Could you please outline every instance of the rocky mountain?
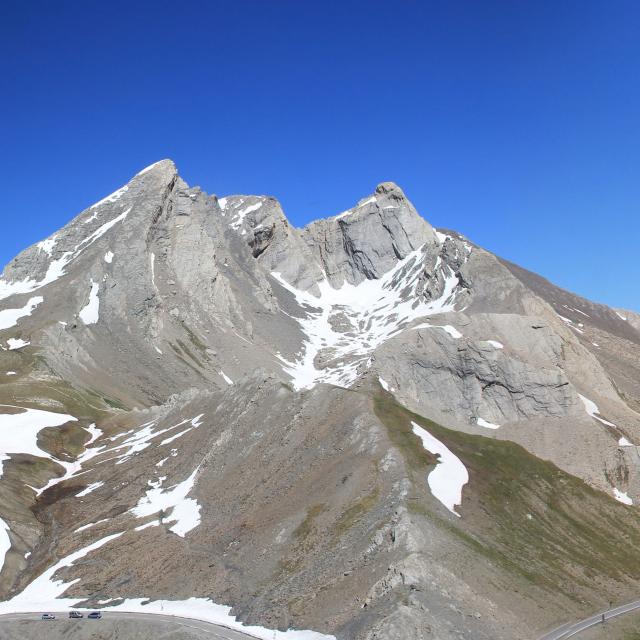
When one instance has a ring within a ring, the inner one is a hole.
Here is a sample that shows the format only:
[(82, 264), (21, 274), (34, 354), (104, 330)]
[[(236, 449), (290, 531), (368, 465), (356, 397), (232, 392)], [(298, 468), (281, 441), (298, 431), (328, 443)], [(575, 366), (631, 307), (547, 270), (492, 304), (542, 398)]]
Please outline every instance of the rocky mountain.
[(175, 613), (219, 621), (267, 637), (365, 639), (467, 638), (471, 640), (533, 638), (555, 623), (635, 594), (640, 580), (640, 528), (634, 503), (640, 499), (640, 316), (585, 300), (485, 250), (455, 232), (435, 229), (419, 215), (397, 184), (383, 183), (350, 210), (300, 229), (290, 226), (277, 199), (265, 196), (216, 196), (188, 186), (166, 159), (141, 171), (124, 187), (84, 211), (54, 235), (22, 252), (3, 270), (0, 287), (0, 612), (53, 609), (74, 604)]

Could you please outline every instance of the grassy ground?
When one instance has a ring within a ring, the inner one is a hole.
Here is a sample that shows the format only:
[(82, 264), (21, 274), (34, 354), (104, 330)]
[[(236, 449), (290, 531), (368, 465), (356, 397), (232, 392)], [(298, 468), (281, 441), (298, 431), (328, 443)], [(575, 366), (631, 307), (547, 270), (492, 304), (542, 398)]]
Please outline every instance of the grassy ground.
[(504, 568), (553, 593), (560, 593), (582, 604), (597, 594), (596, 602), (611, 596), (615, 601), (640, 579), (640, 521), (634, 511), (547, 462), (535, 457), (517, 444), (449, 430), (407, 410), (396, 402), (391, 395), (381, 390), (374, 395), (374, 410), (387, 429), (392, 440), (403, 453), (414, 482), (425, 484), (425, 475), (435, 462), (434, 457), (423, 450), (420, 441), (411, 431), (411, 421), (416, 422), (441, 441), (462, 460), (469, 472), (469, 482), (463, 491), (462, 518), (454, 523), (430, 496), (421, 500), (419, 490), (408, 501), (410, 508), (447, 528), (476, 551)]

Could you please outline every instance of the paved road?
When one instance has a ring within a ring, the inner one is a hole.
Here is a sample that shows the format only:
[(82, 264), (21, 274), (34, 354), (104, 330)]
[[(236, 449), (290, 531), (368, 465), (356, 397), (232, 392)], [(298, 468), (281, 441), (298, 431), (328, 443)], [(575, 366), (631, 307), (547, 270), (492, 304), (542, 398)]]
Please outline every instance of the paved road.
[[(255, 640), (255, 636), (249, 635), (210, 623), (192, 619), (166, 615), (141, 613), (113, 612), (102, 610), (104, 620), (86, 620), (87, 611), (83, 611), (85, 620), (69, 621), (73, 623), (99, 625), (107, 620), (120, 621), (124, 620), (141, 621), (147, 621), (155, 623), (165, 622), (169, 628), (177, 630), (186, 628), (203, 632), (212, 640)], [(33, 613), (8, 614), (0, 615), (0, 630), (4, 623), (15, 621), (40, 621), (41, 612)], [(57, 619), (53, 621), (41, 621), (41, 625), (56, 625), (62, 618), (66, 623), (68, 612), (55, 613)], [(47, 626), (47, 637), (53, 639), (51, 627)]]
[(540, 640), (564, 640), (576, 636), (586, 629), (590, 628), (602, 623), (602, 616), (604, 615), (606, 620), (640, 609), (640, 600), (632, 602), (589, 617), (579, 622), (566, 624), (540, 637)]

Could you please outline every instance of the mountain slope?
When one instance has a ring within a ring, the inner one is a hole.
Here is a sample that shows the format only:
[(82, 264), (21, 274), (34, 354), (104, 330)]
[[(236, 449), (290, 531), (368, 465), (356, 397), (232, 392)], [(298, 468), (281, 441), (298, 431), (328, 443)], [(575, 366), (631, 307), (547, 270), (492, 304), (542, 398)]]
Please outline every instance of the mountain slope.
[(350, 210), (300, 229), (290, 226), (277, 200), (264, 196), (211, 196), (186, 184), (167, 159), (143, 170), (121, 189), (86, 210), (57, 233), (20, 254), (5, 269), (0, 280), (0, 448), (2, 458), (0, 550), (6, 550), (0, 578), (1, 610), (18, 610), (59, 597), (136, 609), (140, 598), (181, 602), (198, 597), (199, 616), (212, 616), (215, 603), (229, 605), (240, 619), (262, 627), (255, 632), (271, 638), (269, 629), (311, 629), (340, 638), (526, 638), (561, 617), (634, 592), (639, 580), (633, 562), (639, 530), (633, 504), (640, 494), (636, 442), (640, 441), (639, 331), (635, 316), (586, 301), (494, 256), (453, 231), (437, 231), (420, 217), (397, 184), (384, 183)]

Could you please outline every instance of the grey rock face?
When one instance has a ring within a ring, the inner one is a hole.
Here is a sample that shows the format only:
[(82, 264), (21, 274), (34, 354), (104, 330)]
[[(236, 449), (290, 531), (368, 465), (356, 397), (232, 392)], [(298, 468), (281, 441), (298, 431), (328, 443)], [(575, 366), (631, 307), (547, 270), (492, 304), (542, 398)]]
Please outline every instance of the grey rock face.
[(400, 188), (392, 183), (384, 183), (378, 186), (374, 195), (360, 201), (356, 206), (335, 217), (311, 223), (303, 230), (303, 237), (320, 263), (331, 285), (338, 288), (345, 282), (356, 285), (366, 279), (377, 279), (410, 253), (426, 244), (436, 244), (437, 240), (433, 228), (419, 216)]
[(455, 419), (472, 423), (478, 418), (500, 425), (506, 422), (514, 422), (537, 416), (555, 417), (572, 415), (578, 417), (584, 410), (564, 371), (558, 367), (550, 368), (537, 368), (487, 343), (453, 339), (446, 331), (431, 328), (417, 330), (411, 338), (402, 338), (406, 352), (398, 350), (392, 342), (378, 354), (378, 363), (381, 370), (394, 371), (390, 379), (408, 398), (418, 398), (423, 413), (431, 406), (443, 407)]

